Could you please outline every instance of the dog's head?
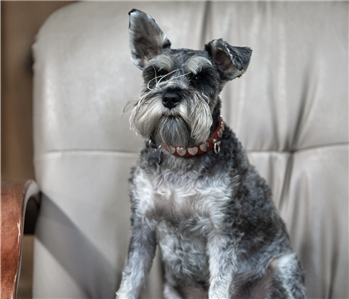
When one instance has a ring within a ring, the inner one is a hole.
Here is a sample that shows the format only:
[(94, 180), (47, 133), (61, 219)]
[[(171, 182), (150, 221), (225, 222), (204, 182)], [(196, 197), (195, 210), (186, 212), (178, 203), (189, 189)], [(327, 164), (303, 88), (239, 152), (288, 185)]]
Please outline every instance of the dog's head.
[(248, 67), (252, 50), (244, 47), (234, 47), (220, 39), (212, 41), (205, 46), (204, 50), (200, 51), (187, 49), (171, 49), (171, 43), (153, 19), (143, 12), (134, 9), (130, 13), (129, 33), (131, 53), (135, 65), (143, 71), (144, 85), (140, 98), (136, 101), (129, 103), (127, 107), (132, 107), (130, 121), (132, 129), (141, 134), (144, 138), (153, 140), (157, 145), (164, 144), (171, 146), (180, 146), (186, 148), (203, 142), (209, 137), (214, 113), (219, 113), (220, 101), (218, 96), (226, 82), (242, 75)]

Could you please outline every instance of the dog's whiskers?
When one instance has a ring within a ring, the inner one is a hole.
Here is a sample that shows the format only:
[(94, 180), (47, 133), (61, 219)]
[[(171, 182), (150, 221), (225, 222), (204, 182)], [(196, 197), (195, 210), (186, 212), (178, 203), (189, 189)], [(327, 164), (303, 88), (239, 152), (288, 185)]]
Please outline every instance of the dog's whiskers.
[[(155, 77), (148, 82), (147, 85), (147, 89), (149, 89), (151, 91), (155, 89), (160, 87), (159, 84), (161, 83), (162, 79), (179, 70), (177, 69), (172, 71), (167, 74), (163, 75), (161, 75), (157, 76), (157, 73), (155, 68), (154, 66), (155, 76)], [(156, 81), (155, 86), (154, 88), (150, 88), (150, 84), (155, 80)], [(159, 82), (158, 79), (158, 78), (160, 78)]]
[[(147, 83), (147, 88), (149, 91), (153, 91), (162, 88), (166, 83), (164, 82), (162, 82), (163, 79), (174, 73), (178, 71), (180, 69), (176, 69), (164, 75), (159, 75), (158, 77), (155, 69), (154, 67), (155, 75), (156, 76)], [(190, 74), (190, 72), (187, 72), (187, 73), (173, 77), (170, 80), (170, 82), (181, 77), (182, 77), (186, 76)], [(152, 89), (150, 86), (154, 80), (156, 81), (155, 85)], [(159, 80), (157, 79), (160, 78)], [(167, 85), (168, 83), (167, 81)]]

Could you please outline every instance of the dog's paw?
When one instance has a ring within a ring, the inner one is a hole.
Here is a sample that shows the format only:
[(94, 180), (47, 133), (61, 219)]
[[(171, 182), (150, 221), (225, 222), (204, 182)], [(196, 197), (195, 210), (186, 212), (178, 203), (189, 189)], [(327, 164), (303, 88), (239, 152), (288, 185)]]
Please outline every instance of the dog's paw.
[(115, 299), (127, 299), (127, 296), (123, 296), (120, 292), (116, 292), (116, 296)]
[(179, 294), (174, 288), (174, 287), (167, 282), (166, 282), (164, 286), (164, 298), (167, 299), (183, 299), (183, 297), (179, 295)]

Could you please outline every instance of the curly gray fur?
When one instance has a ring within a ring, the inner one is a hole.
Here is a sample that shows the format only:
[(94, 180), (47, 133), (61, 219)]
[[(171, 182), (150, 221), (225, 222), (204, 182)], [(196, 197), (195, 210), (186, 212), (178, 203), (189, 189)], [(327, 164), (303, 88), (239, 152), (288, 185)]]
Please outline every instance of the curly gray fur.
[[(161, 251), (165, 276), (164, 295), (166, 299), (181, 298), (240, 299), (244, 298), (265, 299), (305, 298), (303, 271), (297, 256), (292, 250), (285, 225), (274, 205), (270, 188), (249, 162), (245, 151), (231, 129), (225, 124), (219, 154), (212, 151), (193, 157), (176, 157), (161, 148), (161, 163), (150, 163), (148, 159), (150, 145), (146, 142), (130, 180), (130, 191), (132, 207), (132, 233), (127, 260), (117, 298), (136, 298), (150, 268), (157, 245)], [(218, 126), (221, 104), (219, 94), (226, 82), (244, 73), (249, 63), (251, 52), (249, 48), (234, 47), (220, 39), (207, 44), (204, 52), (185, 49), (170, 49), (168, 40), (152, 18), (140, 11), (132, 10), (130, 14), (130, 44), (135, 63), (143, 68), (144, 86), (141, 98), (132, 104), (131, 126), (145, 138), (153, 140), (156, 144), (179, 145), (186, 147), (206, 140)], [(161, 101), (167, 92), (175, 93), (181, 103), (169, 109)]]

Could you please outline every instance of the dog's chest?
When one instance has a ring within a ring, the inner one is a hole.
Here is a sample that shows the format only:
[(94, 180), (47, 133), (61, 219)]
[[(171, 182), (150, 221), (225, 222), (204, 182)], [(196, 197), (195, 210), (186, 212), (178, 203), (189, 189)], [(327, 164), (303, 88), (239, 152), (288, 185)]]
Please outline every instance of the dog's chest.
[(227, 178), (223, 178), (214, 176), (207, 178), (198, 178), (194, 176), (187, 175), (167, 174), (154, 174), (150, 175), (140, 170), (135, 173), (134, 181), (134, 191), (135, 196), (139, 202), (138, 207), (139, 211), (148, 219), (154, 221), (158, 224), (163, 222), (177, 230), (186, 231), (186, 227), (190, 231), (202, 230), (202, 233), (207, 232), (215, 226), (219, 225), (224, 216), (226, 205), (230, 201), (231, 191), (231, 181)]
[[(181, 277), (186, 273), (192, 278), (196, 280), (206, 280), (208, 273), (207, 243), (209, 234), (215, 229), (219, 229), (223, 224), (225, 217), (226, 207), (230, 200), (231, 190), (231, 185), (228, 178), (224, 179), (213, 176), (209, 178), (195, 179), (189, 176), (173, 176), (154, 175), (150, 177), (140, 171), (134, 179), (136, 196), (139, 200), (138, 208), (142, 209), (142, 213), (155, 228), (157, 241), (161, 250), (167, 272), (172, 274), (175, 277)], [(171, 267), (177, 265), (174, 269)]]

